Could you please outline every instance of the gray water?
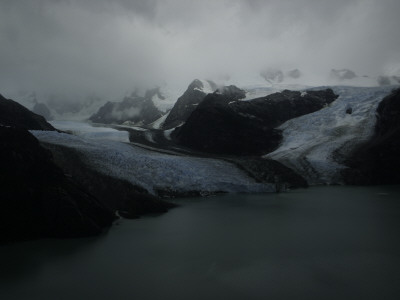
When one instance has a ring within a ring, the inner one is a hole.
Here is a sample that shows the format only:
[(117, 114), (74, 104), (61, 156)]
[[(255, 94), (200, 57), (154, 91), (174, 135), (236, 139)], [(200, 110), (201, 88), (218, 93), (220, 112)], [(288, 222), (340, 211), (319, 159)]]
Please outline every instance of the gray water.
[(180, 200), (181, 206), (163, 215), (148, 217), (137, 220), (121, 220), (106, 234), (97, 238), (65, 240), (43, 240), (0, 246), (0, 299), (56, 299), (229, 299), (400, 299), (400, 186), (385, 187), (319, 187), (279, 194), (245, 195), (226, 195), (200, 199), (196, 198)]

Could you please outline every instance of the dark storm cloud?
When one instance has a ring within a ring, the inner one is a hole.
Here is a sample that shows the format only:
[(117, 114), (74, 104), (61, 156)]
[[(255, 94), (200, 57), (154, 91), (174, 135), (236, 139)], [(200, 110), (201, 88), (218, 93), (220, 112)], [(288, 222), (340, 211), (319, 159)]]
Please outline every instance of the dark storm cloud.
[(400, 0), (298, 0), (294, 1), (262, 0), (223, 0), (219, 1), (149, 0), (145, 1), (115, 0), (19, 0), (0, 0), (0, 91), (5, 93), (23, 89), (43, 92), (67, 94), (93, 92), (111, 95), (132, 90), (134, 86), (146, 83), (158, 83), (165, 79), (186, 85), (193, 77), (217, 77), (223, 74), (231, 74), (244, 81), (266, 67), (300, 68), (312, 77), (321, 79), (332, 68), (350, 67), (360, 74), (378, 74), (384, 72), (396, 72), (400, 65), (400, 41), (398, 13), (400, 9)]

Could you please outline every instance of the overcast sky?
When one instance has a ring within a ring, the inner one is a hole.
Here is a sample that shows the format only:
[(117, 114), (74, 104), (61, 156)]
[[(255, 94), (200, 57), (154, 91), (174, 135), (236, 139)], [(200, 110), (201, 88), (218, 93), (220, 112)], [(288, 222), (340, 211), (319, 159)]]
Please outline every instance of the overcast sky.
[(396, 71), (400, 65), (400, 0), (195, 0), (0, 0), (0, 93), (11, 93), (18, 90), (67, 94), (72, 93), (94, 93), (108, 96), (126, 92), (143, 83), (158, 84), (164, 80), (177, 82), (186, 87), (193, 78), (217, 79), (226, 74), (244, 81), (269, 66), (287, 69), (298, 68), (310, 76), (321, 78), (327, 75), (331, 68), (349, 68), (361, 75), (368, 74), (373, 75)]

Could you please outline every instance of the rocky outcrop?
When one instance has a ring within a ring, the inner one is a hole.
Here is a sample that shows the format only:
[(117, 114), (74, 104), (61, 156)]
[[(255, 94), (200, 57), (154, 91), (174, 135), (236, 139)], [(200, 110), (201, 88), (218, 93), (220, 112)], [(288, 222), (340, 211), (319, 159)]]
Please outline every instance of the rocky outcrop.
[(42, 116), (48, 121), (54, 120), (50, 110), (49, 109), (46, 105), (47, 104), (41, 103), (36, 103), (33, 108), (32, 111), (37, 114)]
[(18, 103), (12, 100), (4, 98), (1, 94), (0, 97), (0, 125), (6, 126), (10, 126), (15, 128), (37, 130), (55, 130), (55, 128), (46, 121), (44, 117), (34, 113)]
[(125, 122), (129, 122), (133, 124), (142, 125), (147, 125), (157, 120), (162, 116), (161, 112), (157, 109), (152, 100), (152, 98), (158, 91), (158, 89), (147, 91), (143, 97), (139, 96), (134, 93), (129, 97), (125, 97), (122, 102), (108, 102), (98, 110), (99, 111), (89, 118), (90, 121), (98, 123), (111, 124), (121, 124)]
[(377, 109), (377, 120), (375, 128), (375, 133), (371, 140), (359, 147), (346, 162), (349, 169), (343, 170), (343, 176), (347, 184), (400, 184), (400, 90), (398, 88), (381, 101)]
[(163, 124), (163, 129), (170, 129), (176, 127), (180, 125), (186, 121), (190, 115), (203, 100), (208, 93), (213, 92), (217, 89), (216, 84), (211, 81), (203, 81), (196, 79), (188, 86), (188, 88), (181, 97), (180, 96), (166, 119)]
[(274, 129), (287, 120), (319, 110), (337, 98), (331, 89), (326, 90), (301, 92), (287, 90), (264, 97), (246, 101), (238, 101), (232, 96), (217, 93), (209, 94), (191, 115), (185, 124), (174, 131), (172, 137), (178, 143), (187, 147), (210, 153), (242, 155), (261, 155), (272, 151), (277, 148), (282, 138), (280, 130)]
[(0, 228), (0, 242), (43, 237), (74, 237), (94, 235), (99, 233), (106, 227), (110, 226), (114, 218), (112, 212), (99, 202), (96, 198), (85, 191), (73, 181), (64, 175), (63, 171), (53, 163), (51, 153), (40, 146), (38, 140), (26, 130), (0, 126), (0, 203), (1, 207)]

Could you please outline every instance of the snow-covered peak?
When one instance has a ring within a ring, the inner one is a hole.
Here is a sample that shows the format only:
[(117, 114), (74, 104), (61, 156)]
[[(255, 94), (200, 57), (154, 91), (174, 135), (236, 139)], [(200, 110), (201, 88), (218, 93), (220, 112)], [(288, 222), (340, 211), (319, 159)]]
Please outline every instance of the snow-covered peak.
[(195, 88), (207, 94), (212, 93), (216, 90), (216, 86), (209, 81), (207, 80), (200, 80), (200, 83), (201, 81), (203, 87), (201, 88)]
[(206, 94), (213, 93), (217, 88), (217, 86), (213, 81), (201, 79), (196, 79), (192, 81), (188, 87), (188, 90), (195, 90), (200, 91)]

